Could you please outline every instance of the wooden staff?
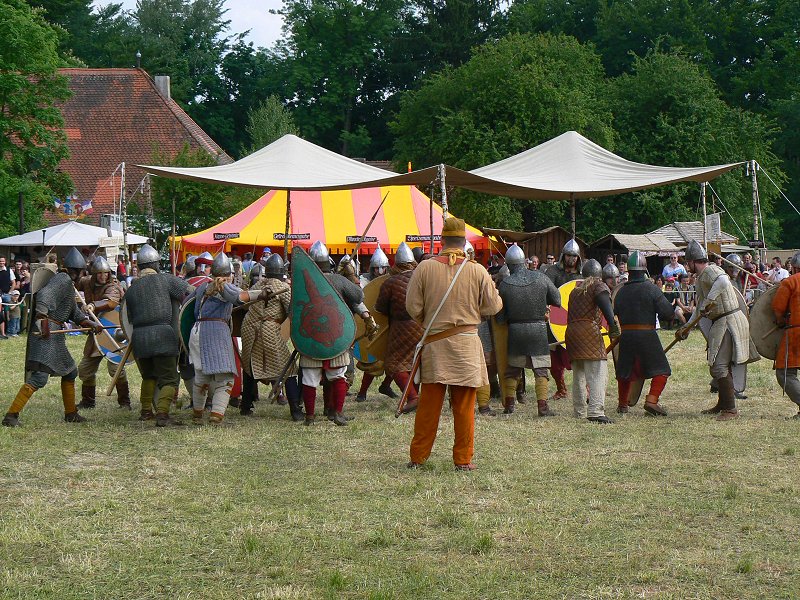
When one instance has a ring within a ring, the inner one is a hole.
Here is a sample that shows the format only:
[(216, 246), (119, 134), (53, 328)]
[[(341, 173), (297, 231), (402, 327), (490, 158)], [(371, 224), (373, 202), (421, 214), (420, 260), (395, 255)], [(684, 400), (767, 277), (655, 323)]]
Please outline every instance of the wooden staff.
[(264, 297), (260, 297), (254, 300), (249, 301), (233, 308), (233, 311), (241, 310), (247, 308), (253, 304), (260, 301), (264, 301), (265, 302), (279, 295), (290, 292), (291, 290), (287, 288), (287, 289), (277, 291), (271, 293)]
[[(748, 271), (742, 267), (728, 260), (724, 257), (718, 254), (714, 253), (710, 253), (708, 257), (717, 257), (721, 259), (727, 265), (737, 269), (746, 275), (745, 284), (749, 286), (749, 277), (756, 275)], [(777, 285), (773, 282), (770, 282), (765, 279), (758, 277), (756, 277), (766, 285), (770, 287)]]
[(414, 378), (420, 367), (421, 361), (421, 352), (416, 354), (412, 367), (409, 379), (403, 391), (403, 393), (396, 409), (395, 418), (398, 418), (403, 412), (403, 410), (407, 402), (409, 394), (414, 385)]
[[(671, 350), (679, 341), (683, 341), (683, 339), (676, 337), (664, 350), (665, 354)], [(699, 324), (700, 318), (690, 324), (686, 329), (687, 333), (693, 329)]]
[(278, 393), (278, 392), (283, 386), (287, 377), (288, 372), (300, 353), (295, 349), (292, 352), (277, 381), (273, 386), (271, 391), (267, 399), (267, 403), (271, 404)]
[(111, 396), (115, 388), (117, 382), (123, 371), (124, 367), (128, 361), (132, 351), (132, 343), (129, 341), (121, 360), (117, 368), (110, 384), (106, 391), (106, 396)]
[[(79, 332), (89, 332), (95, 330), (92, 328), (74, 328), (72, 329), (65, 329), (53, 330), (49, 332), (50, 335), (57, 334), (61, 334)], [(104, 329), (116, 329), (118, 326), (100, 326)], [(36, 332), (32, 335), (39, 336), (43, 335), (40, 332)]]
[(371, 226), (376, 218), (378, 213), (382, 207), (391, 190), (387, 191), (378, 207), (373, 214), (365, 229), (360, 238), (351, 256), (351, 262), (355, 260), (358, 254), (358, 252)]

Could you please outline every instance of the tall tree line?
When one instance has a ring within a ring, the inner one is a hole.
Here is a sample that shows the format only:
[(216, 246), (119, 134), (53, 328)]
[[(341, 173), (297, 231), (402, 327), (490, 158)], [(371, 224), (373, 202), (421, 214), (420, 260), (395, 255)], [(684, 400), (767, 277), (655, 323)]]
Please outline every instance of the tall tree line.
[[(300, 136), (349, 156), (390, 159), (420, 167), (442, 161), (470, 169), (525, 149), (572, 128), (630, 160), (671, 165), (694, 165), (756, 158), (793, 199), (800, 190), (800, 153), (795, 138), (799, 123), (800, 3), (792, 0), (521, 0), (505, 3), (495, 0), (285, 0), (279, 12), (285, 21), (282, 39), (269, 49), (246, 43), (242, 32), (230, 32), (223, 0), (140, 0), (130, 13), (114, 4), (93, 12), (90, 0), (30, 0), (57, 29), (61, 60), (96, 67), (130, 67), (137, 49), (142, 52), (142, 66), (152, 74), (171, 74), (175, 99), (230, 153), (238, 157), (253, 149), (255, 127), (248, 116), (263, 114), (268, 97), (283, 105)], [(642, 232), (671, 220), (695, 218), (698, 209), (696, 186), (677, 186), (582, 204), (579, 232), (590, 238), (612, 231)], [(455, 206), (476, 223), (530, 228), (567, 221), (564, 205), (482, 198), (456, 191)], [(800, 246), (800, 218), (764, 181), (761, 194), (770, 242)], [(748, 182), (737, 172), (715, 182), (715, 188), (740, 225), (747, 223), (750, 200)], [(726, 216), (725, 229), (739, 232)]]

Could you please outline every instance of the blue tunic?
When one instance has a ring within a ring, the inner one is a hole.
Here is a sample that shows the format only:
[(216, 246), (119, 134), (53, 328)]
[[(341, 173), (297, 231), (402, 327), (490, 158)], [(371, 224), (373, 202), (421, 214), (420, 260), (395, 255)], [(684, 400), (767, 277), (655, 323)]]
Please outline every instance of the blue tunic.
[[(196, 326), (199, 337), (201, 371), (206, 374), (235, 374), (237, 370), (231, 336), (230, 319), (233, 306), (241, 303), (239, 296), (241, 289), (229, 283), (225, 284), (221, 294), (205, 297), (205, 291), (210, 283), (205, 283), (196, 290), (195, 297), (195, 316), (197, 320)], [(222, 319), (211, 321), (201, 321), (201, 319)]]

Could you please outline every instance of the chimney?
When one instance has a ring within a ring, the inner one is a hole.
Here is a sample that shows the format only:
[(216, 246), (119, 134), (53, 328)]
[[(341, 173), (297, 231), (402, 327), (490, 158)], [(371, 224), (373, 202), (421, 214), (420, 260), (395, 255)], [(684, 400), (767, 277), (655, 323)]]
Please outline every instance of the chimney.
[(162, 75), (155, 75), (155, 85), (158, 91), (165, 99), (171, 99), (170, 84), (170, 76)]
[(141, 52), (138, 50), (137, 49), (136, 56), (136, 68), (141, 68)]

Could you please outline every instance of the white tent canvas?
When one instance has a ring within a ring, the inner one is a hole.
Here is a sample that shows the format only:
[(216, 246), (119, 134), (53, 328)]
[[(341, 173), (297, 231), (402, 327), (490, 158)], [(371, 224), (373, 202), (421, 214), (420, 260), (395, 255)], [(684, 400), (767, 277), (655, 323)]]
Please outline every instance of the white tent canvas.
[[(75, 221), (71, 221), (57, 225), (28, 232), (23, 234), (0, 239), (0, 246), (13, 247), (35, 247), (39, 246), (54, 247), (67, 247), (71, 246), (82, 247), (99, 245), (101, 238), (108, 238), (108, 231), (104, 228), (85, 224)], [(140, 245), (148, 242), (146, 237), (128, 233), (127, 240), (129, 245)], [(121, 232), (112, 231), (112, 236), (123, 237)]]

